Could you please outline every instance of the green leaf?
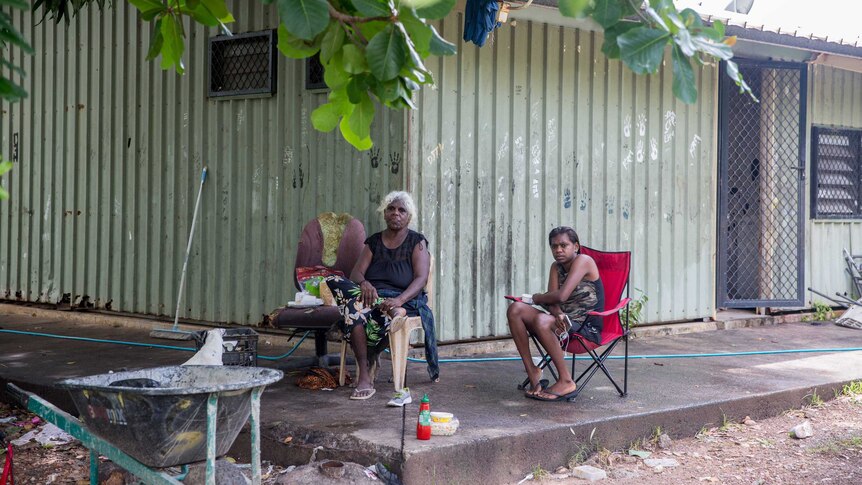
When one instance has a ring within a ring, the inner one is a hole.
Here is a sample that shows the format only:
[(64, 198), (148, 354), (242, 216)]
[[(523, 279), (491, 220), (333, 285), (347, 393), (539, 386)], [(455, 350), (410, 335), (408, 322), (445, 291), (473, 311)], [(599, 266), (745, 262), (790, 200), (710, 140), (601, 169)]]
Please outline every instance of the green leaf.
[(366, 138), (370, 137), (370, 129), (375, 113), (375, 107), (367, 92), (363, 91), (363, 95), (359, 103), (355, 103), (354, 110), (348, 119), (348, 123), (352, 131), (360, 138)]
[(10, 69), (22, 76), (26, 76), (26, 72), (20, 67), (3, 58), (0, 58), (0, 66), (2, 66)]
[(680, 29), (674, 37), (674, 41), (682, 50), (683, 54), (689, 57), (695, 55), (697, 49), (692, 40), (690, 32), (686, 29)]
[(11, 20), (5, 12), (0, 11), (0, 42), (8, 42), (20, 48), (25, 52), (29, 54), (35, 53), (34, 50), (26, 40), (21, 33), (19, 33), (11, 22)]
[(366, 49), (366, 53), (369, 66), (373, 75), (380, 81), (387, 81), (392, 79), (398, 75), (406, 60), (405, 40), (398, 29), (393, 25), (389, 25), (381, 32), (369, 41)]
[(742, 75), (739, 71), (738, 66), (735, 62), (728, 60), (726, 62), (726, 73), (740, 88), (739, 92), (743, 93), (747, 92), (755, 102), (759, 102), (759, 101), (745, 81)]
[(154, 23), (152, 36), (149, 49), (146, 58), (147, 61), (150, 61), (156, 58), (160, 53), (162, 49), (163, 42), (163, 38), (161, 30), (161, 25), (162, 19), (159, 19)]
[(200, 0), (186, 0), (186, 4), (189, 8), (193, 10), (197, 8), (200, 4)]
[(400, 98), (405, 92), (399, 79), (395, 79), (382, 83), (377, 83), (371, 87), (372, 91), (379, 100), (384, 103), (390, 103)]
[(207, 9), (211, 14), (224, 23), (230, 23), (236, 21), (228, 9), (224, 0), (200, 0), (201, 5)]
[(589, 16), (605, 28), (607, 28), (619, 22), (622, 15), (622, 9), (618, 0), (594, 0), (595, 5)]
[(23, 98), (27, 97), (27, 92), (20, 86), (14, 83), (10, 80), (0, 76), (0, 98), (12, 102), (18, 101)]
[(417, 51), (424, 57), (428, 56), (430, 52), (430, 44), (432, 36), (432, 28), (422, 20), (417, 17), (413, 9), (409, 7), (402, 6), (399, 12), (399, 18), (410, 38), (413, 42)]
[(389, 22), (377, 21), (370, 22), (363, 22), (358, 25), (359, 30), (363, 36), (367, 39), (371, 39), (384, 29), (387, 26), (391, 24)]
[(609, 59), (620, 59), (620, 50), (618, 42), (618, 37), (623, 34), (641, 25), (637, 23), (623, 21), (625, 22), (619, 22), (604, 30), (604, 42), (602, 47), (602, 51)]
[(346, 90), (349, 99), (352, 104), (359, 104), (367, 95), (368, 87), (368, 76), (364, 74), (359, 74), (361, 75), (352, 76), (346, 86)]
[(324, 64), (324, 80), (327, 86), (333, 90), (341, 88), (345, 86), (349, 80), (349, 74), (344, 70), (342, 62), (342, 56), (339, 54), (332, 57), (329, 63)]
[(586, 11), (590, 4), (590, 0), (558, 0), (558, 7), (561, 14), (566, 17), (575, 18), (583, 17), (587, 13)]
[(330, 132), (337, 126), (341, 117), (340, 113), (334, 104), (328, 102), (320, 106), (312, 112), (311, 117), (312, 124), (316, 130), (324, 132)]
[(429, 53), (436, 56), (453, 55), (457, 52), (456, 46), (443, 38), (439, 35), (434, 27), (431, 25), (432, 36), (429, 48)]
[(340, 130), (343, 137), (347, 142), (354, 146), (357, 150), (364, 151), (369, 149), (373, 146), (373, 142), (369, 136), (362, 138), (355, 133), (349, 125), (348, 117), (343, 117), (339, 125)]
[(456, 3), (456, 0), (413, 0), (409, 2), (415, 9), (418, 17), (430, 20), (437, 20), (445, 18), (453, 8)]
[[(352, 44), (345, 44), (342, 49), (342, 59), (344, 71), (351, 74), (357, 74), (368, 71), (369, 66), (365, 56), (360, 48)], [(370, 42), (368, 51), (370, 52)]]
[(154, 9), (164, 9), (165, 5), (161, 1), (155, 0), (128, 0), (131, 4), (137, 8), (141, 12), (143, 12)]
[(353, 112), (355, 105), (350, 102), (345, 88), (336, 90), (332, 90), (329, 95), (329, 100), (342, 116), (349, 116)]
[(129, 0), (140, 12), (141, 19), (148, 22), (152, 20), (157, 16), (167, 11), (167, 6), (162, 3), (162, 2), (154, 0)]
[(677, 45), (672, 48), (672, 59), (673, 77), (672, 90), (675, 97), (687, 104), (691, 104), (695, 102), (697, 98), (697, 91), (695, 81), (694, 73), (690, 63), (689, 57), (685, 55), (681, 48)]
[(342, 25), (338, 22), (331, 23), (324, 36), (321, 43), (320, 54), (320, 59), (323, 64), (327, 63), (335, 53), (341, 50), (343, 44), (345, 39), (345, 33)]
[(302, 59), (310, 57), (320, 50), (320, 46), (315, 43), (305, 41), (294, 36), (287, 31), (283, 24), (280, 24), (278, 28), (278, 42), (277, 46), (280, 52), (287, 57), (297, 59)]
[(182, 27), (178, 15), (167, 15), (161, 19), (161, 32), (163, 39), (161, 54), (162, 59), (161, 64), (161, 69), (169, 69), (174, 66), (178, 74), (183, 74), (185, 69), (181, 59), (185, 47), (182, 32)]
[(690, 8), (687, 8), (679, 12), (680, 16), (688, 27), (692, 27), (699, 28), (703, 27), (703, 22), (698, 13), (694, 10)]
[(715, 20), (713, 23), (713, 28), (717, 33), (719, 37), (718, 41), (719, 40), (723, 39), (725, 35), (725, 31), (726, 29), (724, 23), (720, 20)]
[(305, 40), (312, 40), (320, 33), (324, 31), (328, 25), (330, 20), (327, 0), (277, 0), (279, 16), (287, 31), (299, 38)]
[(733, 56), (733, 52), (731, 47), (725, 44), (718, 42), (716, 42), (702, 35), (692, 37), (691, 42), (697, 50), (706, 54), (722, 60), (730, 60)]
[[(0, 0), (0, 5), (8, 5), (12, 7), (17, 9), (26, 10), (30, 8), (30, 6), (27, 1), (23, 0)], [(34, 9), (35, 11), (35, 6)]]
[(0, 158), (0, 176), (2, 176), (13, 168), (13, 162), (7, 160), (3, 160), (1, 156)]
[(637, 27), (619, 36), (618, 41), (621, 59), (635, 74), (643, 74), (656, 72), (662, 60), (664, 49), (671, 37), (667, 32), (647, 27)]
[(391, 16), (392, 14), (392, 6), (388, 0), (352, 0), (352, 3), (355, 8), (366, 17)]

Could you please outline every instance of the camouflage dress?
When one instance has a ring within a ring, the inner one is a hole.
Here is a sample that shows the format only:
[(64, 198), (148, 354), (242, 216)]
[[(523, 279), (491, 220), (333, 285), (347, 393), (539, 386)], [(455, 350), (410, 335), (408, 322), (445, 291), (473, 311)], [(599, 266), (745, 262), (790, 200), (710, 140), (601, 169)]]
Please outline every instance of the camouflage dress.
[[(604, 311), (604, 289), (601, 279), (590, 281), (582, 279), (572, 292), (568, 299), (560, 305), (560, 309), (569, 316), (573, 326), (569, 333), (576, 333), (597, 344), (601, 343), (602, 317), (587, 315), (591, 311)], [(560, 289), (566, 280), (568, 273), (562, 264), (556, 263), (559, 285)]]

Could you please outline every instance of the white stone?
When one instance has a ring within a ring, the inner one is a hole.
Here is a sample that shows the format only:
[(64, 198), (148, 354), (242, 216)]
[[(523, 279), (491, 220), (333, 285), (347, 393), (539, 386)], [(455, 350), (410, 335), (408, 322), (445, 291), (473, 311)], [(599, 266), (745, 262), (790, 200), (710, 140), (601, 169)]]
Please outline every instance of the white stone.
[(790, 430), (790, 434), (797, 439), (804, 439), (813, 436), (813, 428), (810, 422), (806, 420), (802, 423), (794, 427)]
[(598, 481), (607, 478), (607, 473), (602, 469), (587, 465), (583, 465), (573, 469), (571, 475), (574, 477), (590, 481)]
[(670, 458), (663, 458), (659, 459), (647, 459), (643, 460), (644, 464), (649, 467), (654, 468), (661, 466), (662, 468), (678, 466), (680, 464), (677, 460)]

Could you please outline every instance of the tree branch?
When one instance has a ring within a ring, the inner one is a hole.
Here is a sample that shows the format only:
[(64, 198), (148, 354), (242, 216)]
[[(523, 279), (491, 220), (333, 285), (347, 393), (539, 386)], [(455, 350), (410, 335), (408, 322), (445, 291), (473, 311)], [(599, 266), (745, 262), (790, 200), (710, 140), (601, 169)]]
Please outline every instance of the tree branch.
[(343, 23), (353, 24), (370, 22), (375, 21), (391, 21), (396, 19), (395, 15), (389, 16), (367, 17), (354, 16), (345, 14), (337, 10), (330, 4), (329, 6), (329, 13), (331, 17)]
[(651, 25), (653, 22), (641, 12), (640, 3), (642, 6), (642, 2), (634, 0), (628, 0), (629, 5), (634, 9), (636, 15), (647, 25)]

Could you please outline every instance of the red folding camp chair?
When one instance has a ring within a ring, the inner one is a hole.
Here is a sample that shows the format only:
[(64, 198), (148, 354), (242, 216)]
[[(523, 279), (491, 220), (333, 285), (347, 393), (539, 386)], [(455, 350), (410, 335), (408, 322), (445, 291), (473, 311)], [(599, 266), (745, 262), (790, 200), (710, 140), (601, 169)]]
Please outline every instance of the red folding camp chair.
[[(577, 387), (575, 394), (567, 400), (574, 401), (596, 372), (601, 369), (622, 396), (627, 394), (628, 344), (629, 324), (627, 316), (623, 326), (620, 316), (620, 311), (628, 306), (630, 301), (628, 288), (631, 258), (631, 252), (602, 252), (581, 245), (580, 253), (591, 256), (596, 262), (605, 293), (605, 312), (589, 312), (589, 315), (599, 315), (603, 317), (603, 326), (599, 345), (574, 332), (567, 341), (564, 351), (573, 354), (571, 374), (575, 377), (575, 354), (587, 354), (592, 358), (592, 362), (575, 380)], [(625, 351), (623, 387), (619, 386), (605, 366), (606, 359), (621, 340), (624, 342)], [(556, 380), (557, 375), (550, 363), (550, 357), (540, 345), (536, 336), (530, 333), (530, 337), (543, 359), (538, 366), (542, 369), (548, 368)], [(523, 389), (530, 385), (527, 378), (518, 388)], [(599, 354), (596, 349), (603, 346), (607, 347)], [(627, 293), (623, 299), (623, 289)]]

